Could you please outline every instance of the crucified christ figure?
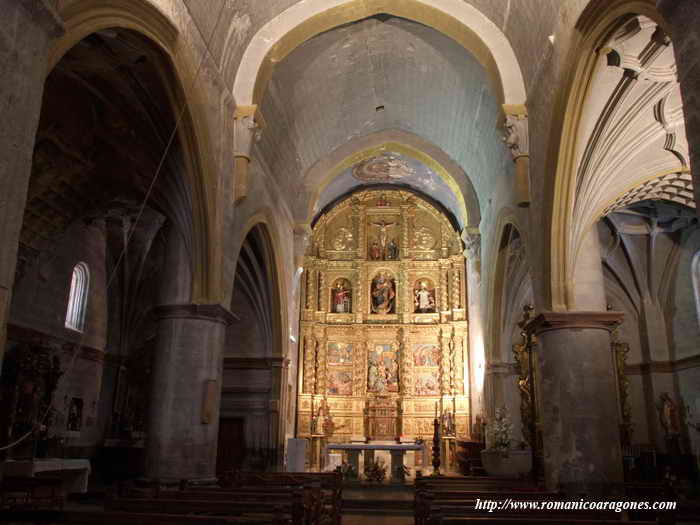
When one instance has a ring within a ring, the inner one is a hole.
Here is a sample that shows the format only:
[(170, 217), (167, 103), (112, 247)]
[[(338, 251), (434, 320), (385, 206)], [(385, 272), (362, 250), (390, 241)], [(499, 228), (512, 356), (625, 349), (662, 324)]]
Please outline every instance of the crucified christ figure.
[(379, 228), (379, 233), (378, 240), (380, 245), (383, 258), (386, 258), (386, 250), (388, 238), (388, 229), (394, 226), (396, 223), (392, 222), (388, 223), (384, 220), (380, 220), (382, 221), (375, 223), (371, 223)]

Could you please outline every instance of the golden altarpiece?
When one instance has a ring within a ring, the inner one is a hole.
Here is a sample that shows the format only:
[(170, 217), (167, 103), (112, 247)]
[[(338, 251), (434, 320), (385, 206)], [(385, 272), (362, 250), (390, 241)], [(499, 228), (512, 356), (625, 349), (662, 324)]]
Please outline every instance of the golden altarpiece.
[(309, 253), (305, 255), (300, 335), (302, 361), (298, 410), (298, 438), (320, 436), (335, 443), (354, 442), (431, 440), (433, 433), (433, 420), (439, 412), (445, 432), (457, 437), (468, 437), (470, 418), (467, 385), (468, 344), (464, 255), (459, 234), (440, 210), (411, 192), (400, 190), (364, 190), (347, 197), (318, 219), (313, 229)]

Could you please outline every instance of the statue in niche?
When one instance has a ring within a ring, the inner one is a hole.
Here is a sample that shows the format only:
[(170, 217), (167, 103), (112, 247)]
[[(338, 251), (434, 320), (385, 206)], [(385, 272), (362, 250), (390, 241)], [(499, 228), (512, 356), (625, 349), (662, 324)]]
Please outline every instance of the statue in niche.
[(391, 239), (387, 247), (386, 259), (389, 260), (396, 260), (398, 259), (399, 249), (395, 239)]
[(351, 313), (351, 303), (352, 293), (350, 287), (350, 283), (345, 279), (339, 279), (331, 290), (332, 310), (335, 313)]
[(442, 422), (442, 426), (443, 434), (447, 436), (455, 436), (455, 425), (454, 416), (452, 412), (448, 410), (443, 412)]
[(415, 313), (435, 313), (436, 309), (434, 288), (429, 288), (427, 280), (420, 280), (418, 285), (414, 290), (414, 299)]
[(394, 227), (396, 223), (392, 222), (386, 222), (383, 218), (380, 222), (372, 223), (372, 225), (378, 227), (378, 236), (377, 238), (380, 250), (381, 256), (386, 259), (388, 241), (389, 229)]
[(372, 281), (371, 296), (371, 312), (377, 314), (390, 314), (395, 313), (395, 299), (396, 295), (394, 283), (394, 279), (384, 272), (380, 272)]

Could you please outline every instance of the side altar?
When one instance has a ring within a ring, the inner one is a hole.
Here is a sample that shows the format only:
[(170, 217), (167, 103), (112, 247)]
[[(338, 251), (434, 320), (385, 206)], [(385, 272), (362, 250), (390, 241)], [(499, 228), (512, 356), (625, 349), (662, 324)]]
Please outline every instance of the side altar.
[[(434, 417), (448, 418), (453, 422), (455, 438), (468, 439), (470, 426), (470, 381), (467, 316), (466, 263), (458, 225), (442, 210), (408, 190), (381, 189), (357, 191), (320, 216), (312, 230), (310, 247), (305, 255), (301, 295), (300, 348), (300, 379), (297, 409), (297, 437), (309, 440), (307, 468), (318, 469), (323, 462), (321, 452), (330, 442), (338, 450), (340, 445), (390, 443), (401, 444), (432, 440)], [(402, 450), (415, 457), (416, 468), (425, 460), (412, 445)]]

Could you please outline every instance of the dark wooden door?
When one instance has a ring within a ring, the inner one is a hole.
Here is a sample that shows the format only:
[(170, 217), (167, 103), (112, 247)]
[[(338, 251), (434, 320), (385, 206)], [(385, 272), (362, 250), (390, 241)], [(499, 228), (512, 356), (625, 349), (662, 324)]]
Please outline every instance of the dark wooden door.
[(217, 475), (221, 475), (227, 471), (240, 468), (242, 464), (245, 452), (245, 427), (243, 418), (224, 418), (220, 420), (218, 443), (217, 466)]

